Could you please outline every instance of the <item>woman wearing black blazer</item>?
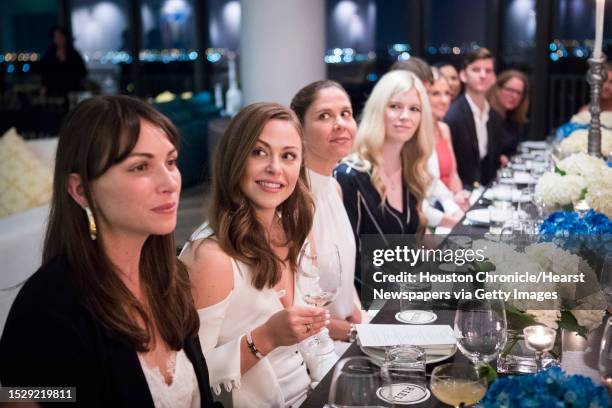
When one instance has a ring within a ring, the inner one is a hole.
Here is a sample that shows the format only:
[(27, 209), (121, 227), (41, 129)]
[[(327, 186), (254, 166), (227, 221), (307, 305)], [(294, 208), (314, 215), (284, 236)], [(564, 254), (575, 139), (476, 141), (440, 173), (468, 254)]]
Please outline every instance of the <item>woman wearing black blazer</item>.
[(180, 188), (180, 174), (175, 164), (179, 143), (177, 131), (168, 119), (144, 103), (126, 96), (95, 97), (80, 104), (65, 121), (58, 144), (52, 202), (43, 255), (43, 265), (23, 286), (12, 307), (0, 343), (0, 381), (3, 386), (76, 387), (76, 406), (208, 407), (213, 405), (206, 366), (197, 337), (199, 324), (185, 267), (176, 259), (173, 236)]

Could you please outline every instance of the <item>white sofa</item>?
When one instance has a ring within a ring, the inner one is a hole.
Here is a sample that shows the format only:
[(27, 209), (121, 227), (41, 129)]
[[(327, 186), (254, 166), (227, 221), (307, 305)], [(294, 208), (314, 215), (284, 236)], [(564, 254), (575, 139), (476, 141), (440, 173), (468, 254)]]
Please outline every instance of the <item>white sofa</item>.
[[(41, 264), (42, 249), (48, 218), (49, 206), (45, 205), (27, 210), (4, 218), (0, 218), (0, 278), (0, 333), (2, 333), (11, 305), (25, 280), (38, 269)], [(28, 145), (37, 156), (52, 169), (57, 145), (57, 138), (26, 141)]]

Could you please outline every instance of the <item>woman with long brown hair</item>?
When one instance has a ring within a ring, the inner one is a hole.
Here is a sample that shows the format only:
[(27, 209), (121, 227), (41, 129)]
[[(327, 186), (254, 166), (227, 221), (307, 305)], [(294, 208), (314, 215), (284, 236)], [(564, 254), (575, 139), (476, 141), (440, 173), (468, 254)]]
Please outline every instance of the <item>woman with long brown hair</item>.
[(186, 269), (176, 258), (172, 233), (175, 229), (181, 177), (176, 165), (179, 143), (178, 132), (168, 119), (143, 102), (124, 96), (95, 97), (82, 103), (66, 118), (58, 143), (51, 208), (43, 255), (43, 266), (24, 284), (11, 309), (0, 344), (0, 379), (3, 386), (76, 387), (76, 400), (79, 406), (105, 406), (191, 407), (212, 405), (207, 369), (197, 337), (199, 324)]
[(420, 234), (425, 231), (426, 221), (422, 208), (432, 178), (427, 169), (427, 162), (431, 154), (431, 136), (433, 132), (432, 115), (425, 86), (413, 73), (402, 70), (394, 70), (384, 75), (375, 86), (365, 105), (357, 133), (354, 152), (335, 171), (335, 176), (342, 188), (343, 198), (357, 244), (357, 256), (356, 281), (358, 288), (367, 276), (361, 276), (360, 262), (361, 234)]
[(291, 110), (281, 105), (270, 103), (258, 103), (247, 106), (234, 117), (219, 143), (214, 157), (212, 181), (212, 199), (207, 221), (194, 234), (181, 255), (189, 270), (195, 293), (195, 300), (201, 323), (200, 340), (208, 363), (212, 386), (216, 393), (228, 392), (234, 406), (281, 407), (298, 405), (305, 397), (311, 382), (298, 343), (316, 333), (329, 323), (329, 315), (323, 308), (304, 307), (295, 285), (298, 254), (312, 227), (313, 203), (308, 188), (303, 160), (302, 131), (298, 120)]
[(505, 165), (508, 161), (509, 156), (515, 154), (520, 141), (525, 138), (526, 132), (526, 126), (528, 122), (529, 98), (529, 84), (527, 76), (523, 72), (516, 70), (506, 70), (499, 74), (495, 84), (488, 93), (488, 97), (491, 107), (501, 115), (503, 119), (503, 129), (501, 145), (502, 147), (501, 151), (502, 155), (500, 159), (501, 164)]

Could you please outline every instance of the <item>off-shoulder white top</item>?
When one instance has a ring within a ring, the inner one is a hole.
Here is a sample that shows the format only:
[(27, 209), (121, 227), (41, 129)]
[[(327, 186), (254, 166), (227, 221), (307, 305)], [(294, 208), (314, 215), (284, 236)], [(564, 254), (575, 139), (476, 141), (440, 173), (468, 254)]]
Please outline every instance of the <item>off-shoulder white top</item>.
[[(240, 369), (240, 345), (242, 337), (248, 332), (265, 323), (271, 316), (284, 308), (279, 298), (283, 295), (278, 293), (272, 288), (256, 289), (251, 283), (251, 274), (249, 266), (232, 258), (232, 271), (234, 279), (233, 289), (225, 299), (214, 305), (198, 310), (200, 321), (199, 337), (208, 367), (211, 386), (218, 396), (224, 390), (231, 393), (233, 407), (297, 407), (305, 398), (311, 382), (303, 357), (297, 345), (277, 348), (270, 352), (254, 366), (241, 376)], [(183, 251), (198, 240), (212, 237), (212, 232), (205, 223), (195, 232)], [(299, 303), (299, 296), (295, 296), (295, 303)]]

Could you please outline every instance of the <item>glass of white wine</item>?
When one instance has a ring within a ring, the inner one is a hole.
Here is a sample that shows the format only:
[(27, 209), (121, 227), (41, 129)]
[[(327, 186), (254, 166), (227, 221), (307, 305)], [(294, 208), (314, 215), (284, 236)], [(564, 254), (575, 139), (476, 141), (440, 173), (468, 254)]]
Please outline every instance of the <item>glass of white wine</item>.
[(470, 364), (451, 363), (438, 366), (432, 371), (431, 378), (431, 391), (438, 400), (457, 408), (464, 404), (468, 405), (475, 404), (483, 398), (487, 389), (487, 382), (486, 378), (480, 378), (476, 368)]
[(298, 268), (296, 282), (303, 300), (308, 304), (317, 307), (326, 307), (334, 301), (341, 287), (341, 274), (342, 276), (339, 248), (333, 243), (320, 240), (314, 242), (307, 241), (302, 248), (298, 261)]

